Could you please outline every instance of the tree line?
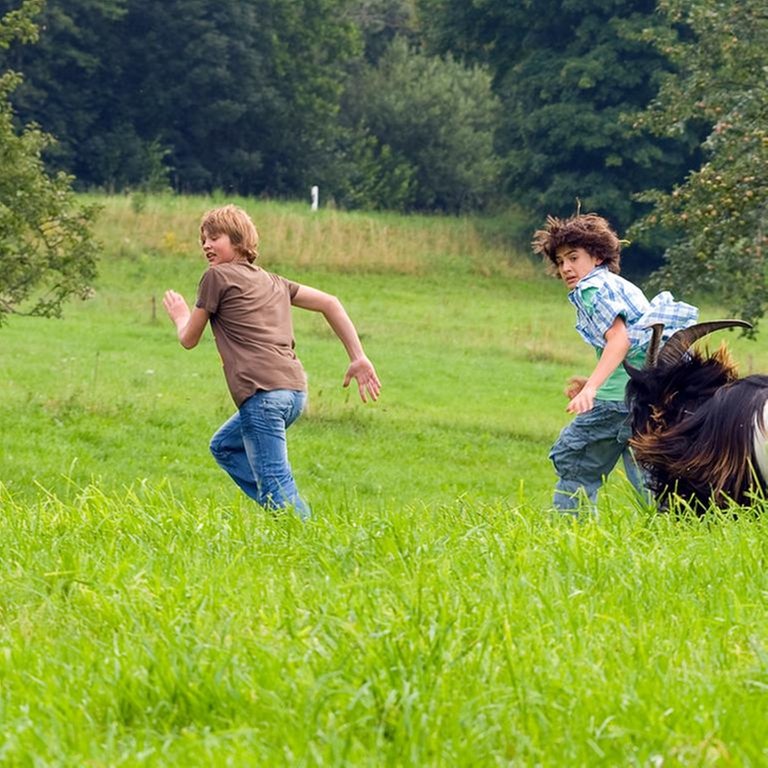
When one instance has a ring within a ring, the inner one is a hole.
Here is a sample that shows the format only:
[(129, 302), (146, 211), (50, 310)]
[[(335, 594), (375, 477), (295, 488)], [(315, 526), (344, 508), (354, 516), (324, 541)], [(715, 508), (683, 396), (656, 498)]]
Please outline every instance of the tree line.
[[(765, 117), (766, 15), (759, 0), (361, 0), (47, 0), (0, 0), (6, 31), (25, 18), (35, 34), (2, 33), (0, 64), (11, 79), (3, 93), (17, 131), (37, 125), (47, 174), (68, 173), (74, 189), (210, 191), (292, 198), (306, 197), (315, 183), (338, 207), (457, 213), (521, 206), (533, 226), (547, 214), (568, 215), (576, 209), (597, 210), (643, 247), (634, 251), (639, 267), (659, 267), (667, 285), (691, 286), (705, 273), (707, 287), (724, 288), (735, 312), (755, 320), (767, 303), (763, 261), (765, 202)], [(705, 254), (707, 269), (696, 269)]]
[[(88, 0), (48, 0), (38, 20), (40, 31), (36, 45), (15, 45), (6, 62), (25, 76), (12, 98), (21, 123), (35, 122), (58, 140), (47, 156), (49, 166), (73, 173), (79, 186), (112, 190), (167, 186), (181, 192), (231, 191), (247, 195), (304, 196), (314, 183), (341, 206), (451, 212), (483, 209), (507, 197), (540, 213), (572, 211), (577, 195), (587, 207), (605, 211), (623, 228), (639, 210), (631, 195), (652, 186), (667, 186), (691, 167), (696, 135), (666, 141), (633, 131), (623, 116), (643, 109), (657, 93), (659, 74), (670, 67), (668, 58), (640, 35), (659, 24), (654, 0), (502, 2), (454, 0)], [(0, 7), (10, 11), (19, 0), (1, 0)]]
[[(169, 187), (180, 192), (232, 191), (241, 194), (286, 197), (306, 196), (314, 183), (343, 207), (457, 211), (481, 208), (495, 196), (499, 163), (492, 148), (498, 108), (487, 71), (431, 54), (418, 44), (416, 8), (404, 0), (249, 0), (48, 0), (39, 20), (40, 36), (35, 46), (17, 45), (6, 62), (25, 75), (12, 100), (21, 122), (36, 122), (57, 138), (57, 147), (46, 155), (51, 167), (73, 173), (79, 186), (112, 190)], [(15, 3), (3, 0), (6, 11)]]

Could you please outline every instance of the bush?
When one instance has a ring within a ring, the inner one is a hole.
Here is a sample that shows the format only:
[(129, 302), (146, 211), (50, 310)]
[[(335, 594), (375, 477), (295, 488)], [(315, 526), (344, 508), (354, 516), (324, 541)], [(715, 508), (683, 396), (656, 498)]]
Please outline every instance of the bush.
[[(364, 158), (367, 170), (360, 182), (348, 184), (354, 190), (346, 195), (353, 201), (358, 194), (369, 204), (403, 210), (441, 210), (454, 213), (486, 206), (496, 195), (500, 165), (493, 145), (500, 107), (491, 90), (490, 76), (480, 67), (467, 68), (449, 56), (444, 58), (430, 56), (413, 49), (402, 38), (396, 38), (376, 66), (365, 66), (348, 88), (344, 112), (352, 128), (358, 132), (357, 155)], [(372, 180), (380, 177), (390, 180), (378, 190)], [(395, 185), (394, 198), (377, 199), (377, 194), (390, 192)]]

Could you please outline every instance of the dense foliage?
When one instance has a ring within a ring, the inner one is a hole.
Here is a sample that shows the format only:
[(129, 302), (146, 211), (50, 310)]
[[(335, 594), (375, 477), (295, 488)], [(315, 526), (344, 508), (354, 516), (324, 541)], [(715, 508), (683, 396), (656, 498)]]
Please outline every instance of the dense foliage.
[(768, 301), (768, 271), (765, 254), (768, 243), (768, 85), (765, 80), (768, 69), (768, 14), (761, 0), (685, 0), (662, 0), (661, 5), (672, 25), (666, 38), (654, 38), (665, 53), (677, 63), (680, 74), (666, 79), (659, 97), (640, 121), (664, 135), (674, 135), (693, 122), (712, 127), (704, 143), (705, 161), (670, 192), (656, 191), (643, 196), (656, 205), (653, 212), (636, 227), (641, 233), (661, 225), (677, 235), (667, 252), (666, 264), (657, 277), (660, 283), (711, 288), (724, 297), (732, 313), (753, 322), (763, 315)]
[(664, 55), (640, 38), (640, 31), (655, 23), (654, 0), (527, 0), (511, 4), (486, 0), (427, 0), (438, 27), (430, 34), (436, 48), (460, 51), (469, 60), (486, 62), (493, 72), (495, 89), (505, 107), (498, 142), (505, 160), (507, 192), (530, 210), (538, 221), (548, 213), (567, 215), (574, 211), (580, 198), (583, 210), (597, 210), (609, 216), (618, 227), (625, 228), (642, 210), (632, 195), (651, 186), (664, 187), (672, 183), (687, 166), (691, 137), (670, 141), (636, 133), (623, 117), (641, 110), (656, 93), (659, 73), (668, 67)]
[(115, 189), (170, 186), (186, 193), (219, 189), (241, 193), (305, 197), (313, 183), (344, 206), (453, 211), (483, 207), (503, 193), (532, 211), (535, 221), (546, 213), (571, 213), (578, 197), (585, 208), (601, 210), (623, 229), (642, 210), (631, 194), (652, 187), (666, 188), (689, 167), (689, 143), (635, 135), (621, 115), (636, 112), (653, 99), (665, 56), (637, 34), (653, 17), (653, 0), (601, 2), (594, 0), (532, 0), (511, 4), (488, 0), (258, 0), (248, 3), (202, 0), (48, 0), (39, 45), (13, 52), (29, 83), (16, 98), (21, 115), (40, 123), (59, 138), (58, 166), (74, 173), (82, 186)]
[[(382, 178), (393, 178), (401, 183), (391, 186), (388, 195), (382, 199), (376, 187), (370, 197), (361, 201), (369, 207), (394, 207), (406, 209), (457, 211), (480, 208), (495, 194), (500, 165), (494, 151), (494, 137), (500, 106), (491, 90), (490, 77), (479, 67), (466, 68), (451, 58), (439, 59), (411, 49), (404, 39), (396, 38), (376, 65), (365, 67), (348, 93), (344, 113), (349, 125), (361, 129), (373, 139), (373, 147), (380, 164), (365, 175), (379, 186)], [(364, 178), (356, 189), (363, 188)]]
[[(0, 264), (0, 325), (10, 312), (22, 312), (47, 316), (60, 314), (63, 301), (73, 294), (85, 294), (95, 273), (95, 249), (89, 226), (94, 212), (92, 208), (78, 207), (70, 187), (71, 178), (63, 173), (50, 175), (44, 168), (42, 153), (50, 144), (51, 138), (33, 125), (17, 131), (8, 97), (21, 80), (15, 72), (7, 71), (0, 78)], [(27, 42), (34, 40), (36, 29), (31, 19), (39, 10), (40, 2), (28, 0), (16, 11), (5, 16), (0, 22), (0, 47), (7, 47), (15, 38)]]
[(179, 191), (222, 189), (245, 193), (297, 193), (321, 174), (327, 144), (331, 141), (341, 86), (337, 71), (356, 50), (354, 28), (340, 13), (341, 0), (316, 0), (300, 3), (263, 0), (253, 3), (188, 0), (159, 3), (148, 0), (50, 0), (40, 23), (43, 29), (39, 45), (16, 52), (29, 83), (17, 102), (23, 113), (49, 127), (61, 141), (61, 163), (73, 172), (83, 185), (117, 189), (142, 185), (161, 186), (168, 180)]
[[(60, 139), (60, 146), (50, 157), (55, 167), (73, 172), (82, 187), (113, 190), (170, 187), (183, 192), (222, 190), (241, 194), (304, 197), (312, 185), (319, 184), (324, 198), (358, 206), (457, 210), (485, 202), (495, 185), (494, 123), (496, 102), (482, 74), (448, 59), (408, 54), (416, 33), (414, 5), (395, 0), (329, 0), (221, 2), (206, 0), (50, 0), (41, 19), (42, 34), (38, 46), (13, 50), (10, 60), (25, 71), (27, 83), (15, 100), (23, 118), (39, 122)], [(384, 118), (379, 93), (366, 92), (360, 103), (376, 114), (339, 114), (363, 82), (376, 89), (382, 81), (392, 98), (396, 94), (386, 75), (391, 71), (400, 84), (411, 81), (392, 118)], [(407, 148), (403, 133), (413, 126), (417, 110), (426, 118), (419, 149)], [(430, 168), (433, 158), (424, 142), (439, 123), (444, 135), (437, 143), (440, 168)], [(450, 101), (470, 91), (464, 109), (456, 110)], [(400, 53), (389, 48), (395, 37), (410, 41)], [(414, 86), (425, 75), (426, 93)]]

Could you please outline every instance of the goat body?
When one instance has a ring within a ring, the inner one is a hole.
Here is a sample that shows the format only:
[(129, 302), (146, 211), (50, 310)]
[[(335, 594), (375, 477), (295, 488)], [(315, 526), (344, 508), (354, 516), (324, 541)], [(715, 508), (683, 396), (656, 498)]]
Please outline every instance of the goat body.
[(739, 378), (724, 346), (713, 355), (687, 351), (679, 359), (657, 363), (641, 370), (629, 369), (630, 381), (627, 387), (627, 398), (631, 409), (633, 435), (631, 443), (636, 459), (647, 475), (650, 489), (661, 504), (667, 504), (674, 493), (700, 513), (713, 504), (722, 507), (731, 502), (747, 504), (766, 489), (768, 477), (768, 462), (766, 429), (768, 404), (768, 376), (758, 375)]

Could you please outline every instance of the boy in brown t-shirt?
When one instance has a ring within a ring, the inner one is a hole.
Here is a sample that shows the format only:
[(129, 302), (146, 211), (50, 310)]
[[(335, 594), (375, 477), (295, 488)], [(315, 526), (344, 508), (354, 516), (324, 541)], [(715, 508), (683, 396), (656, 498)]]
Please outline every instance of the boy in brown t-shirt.
[(228, 205), (204, 213), (200, 226), (200, 241), (209, 266), (199, 283), (195, 307), (191, 311), (183, 297), (171, 289), (165, 293), (163, 304), (175, 326), (180, 343), (189, 350), (198, 344), (206, 324), (210, 322), (230, 392), (238, 410), (214, 435), (209, 446), (216, 460), (246, 494), (268, 509), (292, 506), (304, 520), (311, 512), (298, 492), (287, 455), (286, 430), (301, 413), (306, 401), (306, 374), (294, 352), (291, 306), (321, 312), (344, 346), (351, 361), (342, 384), (345, 388), (355, 378), (362, 401), (378, 399), (381, 385), (372, 362), (365, 356), (357, 331), (337, 297), (267, 272), (253, 263), (258, 255), (258, 232), (247, 212), (236, 206)]

